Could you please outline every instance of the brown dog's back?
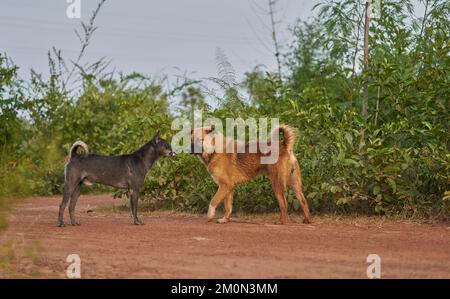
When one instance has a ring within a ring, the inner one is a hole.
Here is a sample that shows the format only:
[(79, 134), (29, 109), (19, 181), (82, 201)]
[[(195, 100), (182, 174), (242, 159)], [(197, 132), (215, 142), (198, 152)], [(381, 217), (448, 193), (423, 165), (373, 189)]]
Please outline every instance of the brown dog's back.
[[(266, 157), (271, 155), (271, 152), (263, 153), (257, 143), (254, 147), (258, 149), (256, 153), (251, 153), (250, 150), (253, 144), (245, 144), (245, 153), (237, 153), (237, 142), (233, 141), (227, 141), (234, 143), (234, 153), (215, 153), (211, 159), (214, 164), (212, 171), (217, 172), (217, 167), (221, 169), (226, 169), (226, 183), (233, 185), (243, 183), (254, 178), (260, 174), (268, 174), (274, 171), (280, 175), (293, 169), (294, 165), (289, 165), (297, 162), (293, 153), (293, 146), (295, 142), (295, 131), (291, 128), (285, 125), (278, 126), (278, 130), (283, 133), (283, 139), (279, 141), (278, 156), (277, 161), (273, 164), (261, 164), (261, 157)], [(277, 132), (275, 128), (271, 134), (271, 140), (273, 140)], [(283, 170), (286, 168), (290, 168), (285, 171)], [(269, 141), (269, 146), (272, 144)]]

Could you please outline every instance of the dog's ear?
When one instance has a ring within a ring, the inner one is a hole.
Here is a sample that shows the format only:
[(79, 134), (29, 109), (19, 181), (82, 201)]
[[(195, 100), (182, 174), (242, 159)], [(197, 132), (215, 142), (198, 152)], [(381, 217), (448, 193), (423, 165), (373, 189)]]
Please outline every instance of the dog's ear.
[(159, 143), (160, 141), (160, 130), (158, 130), (153, 139), (154, 139), (155, 143)]
[(207, 129), (206, 132), (207, 134), (215, 132), (215, 125), (213, 125), (215, 124), (211, 125), (210, 129)]

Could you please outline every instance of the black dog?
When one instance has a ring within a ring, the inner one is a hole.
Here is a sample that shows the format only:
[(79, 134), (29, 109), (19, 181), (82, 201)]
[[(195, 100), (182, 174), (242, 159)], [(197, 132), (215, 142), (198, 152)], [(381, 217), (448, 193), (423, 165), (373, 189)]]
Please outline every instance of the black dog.
[[(75, 208), (78, 197), (81, 184), (91, 185), (93, 183), (98, 183), (124, 189), (128, 189), (130, 196), (130, 200), (131, 212), (134, 224), (138, 225), (143, 223), (137, 216), (138, 194), (147, 173), (151, 168), (154, 162), (163, 156), (175, 156), (169, 143), (160, 138), (159, 130), (153, 139), (131, 154), (115, 156), (106, 156), (93, 154), (89, 154), (87, 146), (84, 142), (80, 141), (75, 142), (72, 147), (69, 154), (69, 161), (65, 167), (65, 181), (62, 201), (59, 209), (58, 226), (65, 226), (63, 218), (66, 205), (70, 198), (69, 212), (72, 225), (81, 225), (75, 218)], [(77, 155), (78, 146), (84, 148), (84, 154)]]

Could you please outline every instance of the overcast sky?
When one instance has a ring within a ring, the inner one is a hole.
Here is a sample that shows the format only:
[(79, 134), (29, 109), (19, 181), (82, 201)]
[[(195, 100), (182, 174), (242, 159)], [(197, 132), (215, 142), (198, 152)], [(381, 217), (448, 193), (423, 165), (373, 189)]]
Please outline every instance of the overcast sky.
[[(268, 0), (107, 0), (96, 21), (98, 28), (88, 49), (87, 61), (93, 62), (104, 56), (112, 60), (112, 67), (125, 72), (138, 71), (149, 75), (161, 73), (165, 73), (172, 76), (186, 72), (192, 77), (199, 78), (213, 76), (217, 76), (215, 53), (217, 47), (223, 49), (239, 76), (259, 63), (271, 70), (275, 70), (275, 61), (273, 56), (265, 46), (271, 46), (269, 32), (265, 28), (262, 21), (269, 25), (269, 17), (258, 10), (254, 3), (265, 7)], [(62, 50), (64, 57), (73, 59), (79, 50), (79, 43), (73, 31), (79, 27), (80, 19), (70, 19), (66, 16), (67, 0), (0, 0), (0, 51), (8, 54), (21, 69), (19, 74), (24, 78), (28, 78), (29, 69), (33, 68), (40, 72), (48, 72), (46, 53), (53, 46)], [(319, 1), (311, 0), (279, 0), (277, 19), (283, 20), (279, 25), (280, 40), (283, 45), (289, 38), (288, 26), (294, 24), (297, 18), (305, 20), (312, 15), (311, 8)], [(86, 21), (98, 2), (94, 0), (81, 0), (81, 18)]]

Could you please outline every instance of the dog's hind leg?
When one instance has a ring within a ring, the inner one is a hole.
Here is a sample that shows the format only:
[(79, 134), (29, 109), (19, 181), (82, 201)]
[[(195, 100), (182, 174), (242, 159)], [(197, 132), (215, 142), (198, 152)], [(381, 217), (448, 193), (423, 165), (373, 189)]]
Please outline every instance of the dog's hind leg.
[(78, 184), (72, 194), (70, 198), (69, 208), (69, 212), (71, 223), (73, 226), (78, 225), (80, 225), (80, 222), (76, 220), (75, 213), (75, 209), (76, 205), (80, 192), (80, 184)]
[(64, 212), (67, 204), (71, 197), (73, 192), (74, 192), (74, 184), (70, 182), (65, 182), (63, 192), (63, 198), (59, 208), (58, 221), (58, 225), (59, 227), (63, 227), (65, 226), (64, 221)]
[(130, 207), (133, 220), (133, 224), (138, 225), (142, 225), (145, 223), (137, 217), (138, 196), (138, 191), (133, 189), (131, 189), (129, 190), (130, 198)]
[(231, 190), (231, 188), (227, 185), (221, 184), (223, 185), (219, 185), (219, 187), (216, 193), (212, 199), (210, 203), (207, 216), (208, 220), (208, 221), (212, 221), (215, 216), (215, 210), (217, 206), (228, 194)]
[(226, 223), (230, 220), (232, 212), (233, 198), (233, 191), (231, 191), (225, 196), (224, 201), (225, 213), (223, 217), (216, 222), (220, 223)]
[(275, 190), (275, 195), (279, 203), (280, 211), (280, 223), (282, 224), (286, 224), (287, 220), (287, 201), (285, 197), (284, 196), (284, 190), (280, 190)]
[(289, 183), (289, 185), (293, 190), (301, 206), (305, 216), (304, 221), (302, 222), (306, 224), (311, 222), (311, 217), (307, 201), (304, 195), (303, 190), (301, 175), (300, 169), (298, 165), (295, 165), (293, 171), (290, 176)]
[(282, 224), (286, 224), (287, 220), (287, 201), (284, 195), (284, 194), (286, 187), (284, 182), (279, 178), (275, 172), (274, 175), (270, 175), (270, 179), (275, 196), (277, 199), (279, 203), (280, 213), (280, 223)]

